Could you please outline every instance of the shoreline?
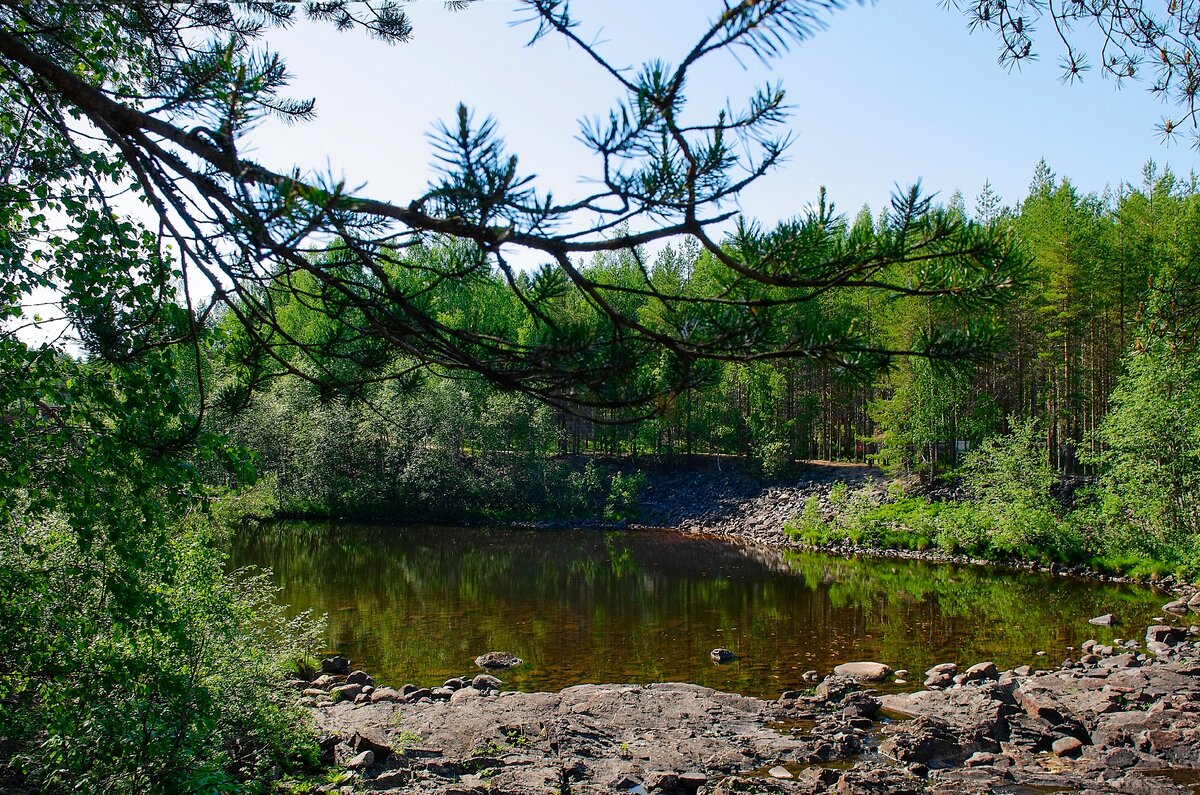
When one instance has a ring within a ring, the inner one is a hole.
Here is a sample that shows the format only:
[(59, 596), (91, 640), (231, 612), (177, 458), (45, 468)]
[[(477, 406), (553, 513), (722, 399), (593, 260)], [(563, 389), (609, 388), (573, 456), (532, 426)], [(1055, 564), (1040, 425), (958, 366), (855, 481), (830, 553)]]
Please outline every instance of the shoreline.
[[(346, 770), (352, 781), (318, 790), (343, 793), (384, 792), (394, 795), (591, 795), (616, 792), (638, 795), (806, 795), (833, 791), (849, 793), (954, 793), (1062, 791), (1096, 793), (1193, 793), (1200, 782), (1200, 626), (1200, 595), (1187, 583), (1161, 581), (1149, 585), (1192, 601), (1191, 607), (1176, 599), (1162, 622), (1145, 628), (1145, 635), (1106, 647), (1086, 642), (1076, 658), (1035, 670), (1025, 665), (1004, 672), (988, 661), (948, 662), (913, 676), (908, 692), (879, 695), (869, 683), (833, 674), (766, 701), (686, 683), (575, 685), (556, 692), (527, 693), (503, 690), (502, 674), (452, 678), (438, 686), (375, 687), (367, 673), (349, 671), (348, 661), (326, 661), (326, 667), (344, 665), (347, 673), (327, 673), (313, 681), (295, 683), (320, 732), (325, 761)], [(763, 520), (791, 503), (775, 486), (760, 497), (724, 505), (725, 521), (696, 516), (669, 524), (634, 524), (628, 529), (663, 529), (799, 550), (778, 524)], [(831, 554), (920, 559), (940, 563), (999, 566), (1005, 563), (944, 554), (837, 546), (815, 550)], [(1025, 563), (1011, 568), (1080, 577), (1078, 569)], [(1091, 579), (1146, 585), (1133, 580), (1092, 573)]]

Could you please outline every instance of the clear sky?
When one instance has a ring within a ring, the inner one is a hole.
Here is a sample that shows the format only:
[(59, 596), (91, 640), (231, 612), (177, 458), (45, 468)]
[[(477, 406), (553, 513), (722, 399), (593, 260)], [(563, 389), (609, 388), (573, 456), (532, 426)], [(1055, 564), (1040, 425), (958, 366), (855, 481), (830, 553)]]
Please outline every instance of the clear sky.
[[(743, 196), (742, 209), (766, 221), (792, 215), (814, 200), (823, 184), (842, 211), (852, 215), (864, 202), (879, 210), (895, 185), (919, 179), (944, 200), (959, 188), (970, 206), (987, 179), (1009, 205), (1022, 199), (1039, 158), (1087, 192), (1140, 179), (1142, 165), (1151, 157), (1185, 175), (1196, 167), (1198, 155), (1184, 140), (1165, 147), (1153, 128), (1168, 109), (1136, 83), (1119, 90), (1096, 72), (1073, 86), (1060, 84), (1056, 51), (1014, 73), (996, 64), (996, 40), (983, 33), (970, 34), (961, 13), (942, 8), (936, 0), (882, 0), (877, 5), (853, 6), (830, 16), (828, 28), (765, 66), (744, 53), (743, 65), (728, 56), (695, 74), (689, 95), (694, 105), (717, 109), (766, 81), (782, 81), (794, 111), (789, 127), (795, 139), (787, 164)], [(510, 0), (483, 0), (463, 12), (447, 12), (439, 0), (421, 0), (405, 5), (416, 29), (412, 43), (389, 46), (352, 33), (306, 24), (270, 34), (269, 43), (284, 54), (294, 75), (293, 95), (317, 98), (318, 119), (295, 127), (266, 122), (252, 134), (250, 153), (268, 165), (331, 172), (371, 196), (405, 203), (420, 192), (430, 175), (431, 150), (426, 136), (437, 119), (451, 119), (460, 100), (482, 115), (493, 115), (525, 171), (538, 174), (540, 187), (562, 200), (585, 189), (580, 177), (596, 171), (577, 135), (579, 117), (605, 113), (619, 93), (615, 84), (577, 50), (552, 37), (526, 48), (532, 30)], [(703, 0), (577, 0), (571, 6), (587, 37), (598, 36), (613, 62), (635, 65), (654, 57), (676, 62), (720, 3)]]

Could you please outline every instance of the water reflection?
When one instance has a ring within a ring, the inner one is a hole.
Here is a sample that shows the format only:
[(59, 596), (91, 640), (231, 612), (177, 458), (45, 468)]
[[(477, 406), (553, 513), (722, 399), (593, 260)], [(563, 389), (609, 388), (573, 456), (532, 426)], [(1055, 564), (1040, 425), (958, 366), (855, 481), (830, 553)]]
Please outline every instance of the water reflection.
[[(329, 613), (328, 650), (344, 654), (384, 682), (432, 684), (473, 670), (472, 658), (488, 650), (512, 651), (527, 663), (501, 675), (510, 689), (547, 690), (585, 682), (690, 681), (726, 690), (769, 697), (799, 685), (804, 670), (829, 671), (838, 661), (873, 659), (918, 672), (937, 662), (994, 660), (1001, 666), (1057, 663), (1089, 636), (1106, 641), (1145, 626), (1162, 599), (1148, 590), (981, 569), (883, 560), (854, 560), (730, 544), (720, 540), (657, 532), (540, 531), (449, 527), (391, 527), (289, 522), (268, 526), (234, 539), (230, 564), (272, 566), (285, 604)], [(738, 661), (717, 668), (707, 655), (717, 645), (737, 652)], [(1115, 629), (1090, 627), (1088, 617), (1111, 611), (1121, 622)]]

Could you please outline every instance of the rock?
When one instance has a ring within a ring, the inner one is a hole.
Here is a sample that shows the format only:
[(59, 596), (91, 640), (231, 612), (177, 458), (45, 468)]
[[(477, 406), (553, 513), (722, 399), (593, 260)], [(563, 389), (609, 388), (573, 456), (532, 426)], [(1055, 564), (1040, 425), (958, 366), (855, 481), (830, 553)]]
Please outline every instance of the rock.
[(468, 699), (477, 698), (482, 698), (482, 691), (473, 687), (465, 687), (455, 691), (450, 697), (450, 702), (460, 702)]
[(507, 652), (500, 652), (492, 651), (481, 655), (475, 658), (475, 664), (480, 667), (489, 670), (496, 670), (512, 668), (523, 664), (523, 660), (511, 653)]
[(832, 703), (839, 703), (850, 693), (860, 690), (861, 686), (858, 680), (848, 677), (833, 675), (825, 678), (816, 688), (814, 694), (816, 698)]
[(349, 744), (356, 753), (371, 752), (373, 761), (383, 763), (393, 752), (392, 747), (380, 740), (356, 732), (352, 737)]
[(790, 779), (794, 778), (793, 774), (784, 767), (782, 766), (774, 766), (767, 771), (771, 777), (781, 779)]
[(897, 679), (906, 679), (910, 672), (906, 669), (901, 669), (894, 671), (892, 675)]
[(367, 686), (374, 686), (374, 680), (367, 674), (359, 669), (349, 674), (345, 680), (347, 684), (357, 684)]
[(964, 673), (965, 681), (979, 681), (987, 679), (997, 679), (999, 675), (997, 667), (993, 662), (988, 661), (979, 663), (968, 668)]
[(715, 648), (710, 653), (710, 658), (714, 663), (719, 665), (733, 661), (737, 657), (734, 653), (728, 649), (724, 648)]
[(326, 674), (345, 675), (350, 672), (348, 658), (341, 656), (334, 656), (334, 657), (323, 659), (321, 663), (321, 671)]
[(814, 670), (810, 670), (805, 672), (802, 676), (802, 680), (806, 682), (818, 682), (820, 679), (819, 673)]
[(428, 688), (418, 688), (403, 695), (404, 702), (409, 703), (414, 703), (423, 698), (432, 698), (432, 691)]
[(1189, 609), (1196, 613), (1200, 613), (1200, 591), (1194, 593), (1187, 603)]
[(834, 674), (868, 682), (877, 682), (885, 680), (893, 670), (888, 666), (880, 662), (853, 662), (838, 664), (834, 669)]
[(1065, 756), (1078, 754), (1084, 744), (1080, 739), (1070, 736), (1057, 739), (1053, 742), (1051, 748), (1052, 752), (1057, 756)]
[(495, 677), (487, 674), (481, 674), (476, 676), (472, 679), (471, 686), (477, 690), (498, 690), (502, 684), (502, 681)]
[(366, 750), (353, 757), (345, 763), (345, 768), (353, 770), (359, 770), (371, 766), (375, 761), (374, 755), (370, 750)]
[(332, 688), (329, 692), (330, 696), (336, 701), (341, 700), (353, 701), (357, 696), (361, 694), (362, 689), (361, 685), (355, 684), (347, 684)]
[(1165, 612), (1179, 614), (1183, 614), (1187, 613), (1189, 609), (1187, 600), (1182, 599), (1178, 599), (1163, 605), (1161, 609)]
[(957, 671), (957, 663), (943, 663), (941, 664), (935, 665), (926, 671), (925, 674), (928, 678), (936, 675), (954, 675)]
[(1183, 629), (1166, 625), (1155, 625), (1147, 628), (1146, 633), (1146, 639), (1148, 647), (1151, 642), (1173, 646), (1185, 640), (1187, 636)]
[(403, 696), (400, 692), (388, 687), (381, 687), (375, 689), (371, 692), (370, 697), (372, 703), (389, 702), (399, 702), (403, 700)]
[(438, 700), (449, 700), (456, 691), (454, 689), (446, 687), (438, 687), (431, 690), (431, 697)]
[(447, 680), (443, 683), (443, 687), (449, 688), (453, 690), (457, 690), (466, 687), (467, 683), (462, 677), (454, 677)]
[(1109, 613), (1089, 619), (1089, 624), (1099, 626), (1115, 626), (1116, 620), (1113, 614)]
[(931, 674), (924, 682), (925, 687), (933, 689), (942, 689), (948, 687), (953, 684), (953, 677), (950, 673)]

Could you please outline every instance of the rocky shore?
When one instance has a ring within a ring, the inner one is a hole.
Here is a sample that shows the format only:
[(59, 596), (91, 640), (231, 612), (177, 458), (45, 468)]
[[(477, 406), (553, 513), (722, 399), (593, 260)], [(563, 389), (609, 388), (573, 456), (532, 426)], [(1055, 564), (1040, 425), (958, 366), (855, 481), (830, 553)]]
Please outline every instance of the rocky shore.
[[(599, 795), (729, 795), (733, 793), (1144, 793), (1200, 793), (1200, 626), (1200, 593), (1174, 583), (1175, 599), (1164, 606), (1162, 621), (1110, 646), (1090, 641), (1056, 668), (1001, 670), (988, 661), (950, 661), (906, 678), (925, 684), (913, 692), (879, 695), (866, 680), (888, 674), (883, 664), (840, 666), (838, 674), (806, 676), (774, 700), (750, 698), (686, 683), (579, 685), (552, 694), (505, 691), (501, 671), (456, 677), (444, 682), (382, 687), (340, 657), (326, 660), (319, 678), (294, 682), (316, 722), (327, 761), (347, 771), (351, 780), (322, 787), (326, 792), (452, 795)], [(773, 546), (790, 545), (783, 528), (813, 494), (826, 496), (835, 481), (867, 485), (877, 473), (862, 467), (818, 467), (794, 485), (764, 488), (739, 473), (678, 475), (678, 482), (652, 484), (645, 517), (647, 524), (733, 537)], [(1098, 615), (1091, 623), (1106, 624), (1112, 617)]]

